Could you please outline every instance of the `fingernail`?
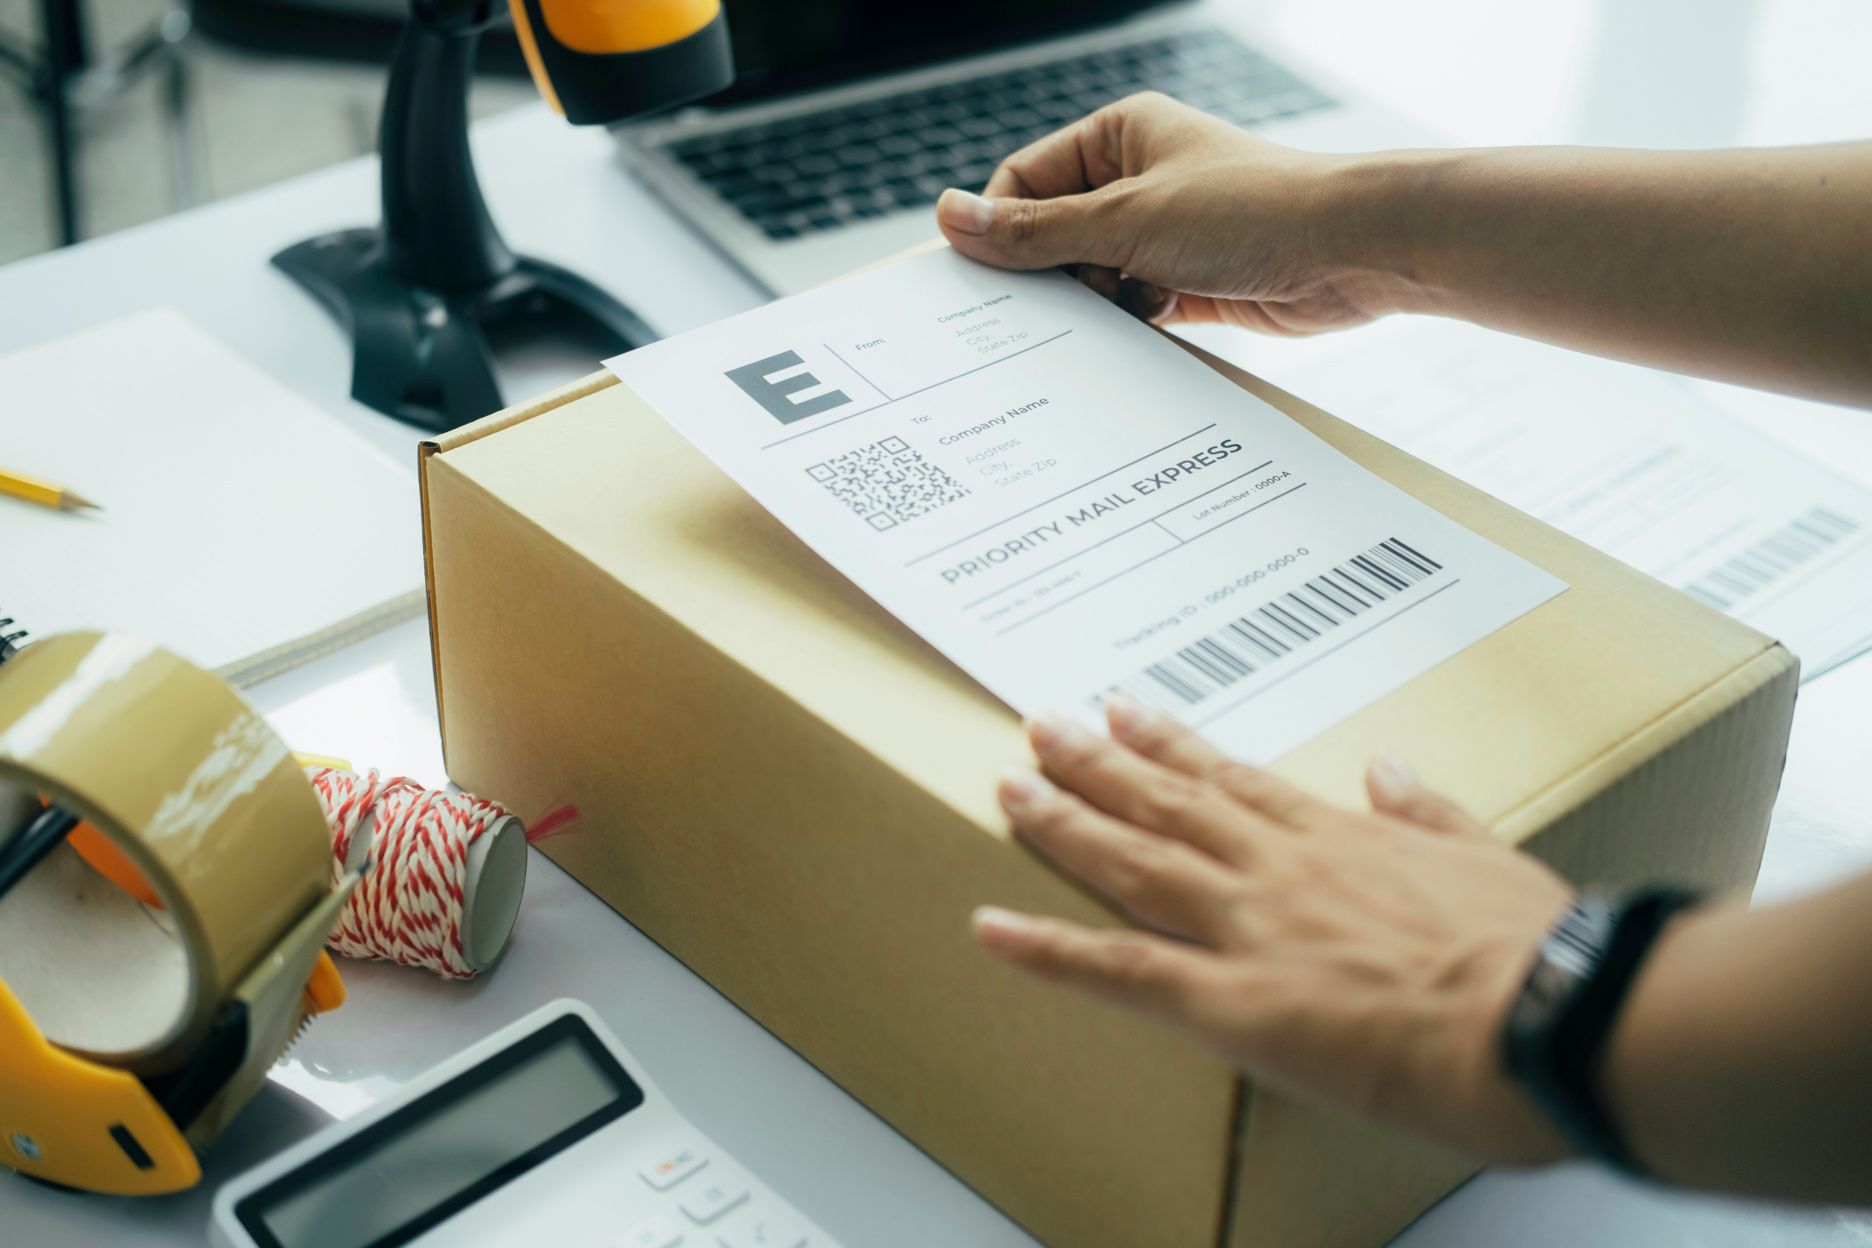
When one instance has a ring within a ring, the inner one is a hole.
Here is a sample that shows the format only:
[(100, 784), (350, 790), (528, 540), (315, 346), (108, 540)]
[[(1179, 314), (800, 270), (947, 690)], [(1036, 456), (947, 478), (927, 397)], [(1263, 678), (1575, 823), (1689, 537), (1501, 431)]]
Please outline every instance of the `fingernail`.
[(1116, 731), (1128, 734), (1144, 731), (1157, 725), (1165, 718), (1153, 708), (1126, 694), (1116, 694), (1107, 699), (1105, 704), (1109, 721)]
[(1031, 920), (1026, 915), (997, 906), (984, 905), (976, 908), (971, 915), (971, 925), (978, 934), (985, 937), (1020, 937), (1032, 930)]
[(985, 234), (991, 225), (994, 213), (994, 202), (959, 188), (951, 188), (944, 191), (939, 199), (937, 207), (939, 218), (955, 229), (973, 235)]
[(1368, 767), (1368, 774), (1372, 785), (1381, 797), (1391, 800), (1401, 799), (1419, 786), (1418, 778), (1406, 762), (1394, 753), (1383, 751), (1373, 756)]
[(1077, 722), (1054, 711), (1044, 710), (1034, 714), (1029, 723), (1029, 738), (1039, 750), (1048, 750), (1079, 746), (1091, 742), (1094, 734)]
[(1002, 807), (1011, 814), (1018, 814), (1051, 797), (1056, 790), (1041, 776), (1028, 768), (1010, 767), (1003, 772), (998, 796)]

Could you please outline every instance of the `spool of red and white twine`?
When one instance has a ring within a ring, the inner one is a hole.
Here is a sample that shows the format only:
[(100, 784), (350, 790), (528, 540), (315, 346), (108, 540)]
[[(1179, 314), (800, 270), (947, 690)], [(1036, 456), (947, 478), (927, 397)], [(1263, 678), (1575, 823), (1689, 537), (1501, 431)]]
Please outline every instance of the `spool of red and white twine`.
[(503, 950), (515, 923), (526, 876), (526, 834), (520, 820), (496, 803), (468, 794), (426, 789), (407, 777), (384, 778), (375, 770), (362, 774), (309, 765), (305, 770), (323, 806), (332, 835), (335, 877), (371, 861), (327, 943), (332, 950), (351, 957), (387, 960), (432, 970), (448, 978), (466, 979), (491, 966)]

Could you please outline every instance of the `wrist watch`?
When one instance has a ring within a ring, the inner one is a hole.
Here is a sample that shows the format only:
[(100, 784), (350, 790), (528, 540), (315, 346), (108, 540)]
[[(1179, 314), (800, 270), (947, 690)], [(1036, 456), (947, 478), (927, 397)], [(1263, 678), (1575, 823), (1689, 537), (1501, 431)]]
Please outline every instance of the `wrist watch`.
[(1576, 1152), (1635, 1176), (1642, 1173), (1605, 1109), (1594, 1083), (1599, 1057), (1630, 988), (1659, 934), (1673, 917), (1703, 900), (1699, 894), (1675, 888), (1652, 888), (1621, 899), (1583, 893), (1550, 930), (1503, 1026), (1501, 1058), (1505, 1071), (1524, 1087)]

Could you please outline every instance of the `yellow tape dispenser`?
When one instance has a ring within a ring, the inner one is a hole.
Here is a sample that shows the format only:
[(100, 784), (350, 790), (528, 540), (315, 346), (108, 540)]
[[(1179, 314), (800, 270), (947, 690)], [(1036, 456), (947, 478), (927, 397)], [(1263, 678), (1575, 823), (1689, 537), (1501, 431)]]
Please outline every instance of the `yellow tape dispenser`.
[(334, 883), (330, 839), (318, 800), (296, 760), (260, 717), (222, 681), (145, 639), (82, 632), (37, 641), (0, 666), (0, 1162), (32, 1178), (102, 1193), (153, 1194), (188, 1188), (201, 1178), (197, 1156), (260, 1087), (269, 1068), (311, 1018), (342, 1003), (345, 990), (323, 946), (359, 876), (353, 872)]

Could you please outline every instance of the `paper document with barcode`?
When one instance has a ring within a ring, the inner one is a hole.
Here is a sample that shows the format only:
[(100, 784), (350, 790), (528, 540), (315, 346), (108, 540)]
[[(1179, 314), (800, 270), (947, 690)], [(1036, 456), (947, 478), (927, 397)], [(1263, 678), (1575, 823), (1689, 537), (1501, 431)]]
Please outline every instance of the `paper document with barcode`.
[(608, 366), (776, 516), (847, 576), (1019, 712), (1053, 708), (1099, 724), (1099, 700), (1121, 689), (1167, 711), (1242, 758), (1273, 759), (1564, 591), (1565, 584), (1380, 479), (1066, 276), (996, 271), (942, 249), (616, 357)]
[[(1837, 471), (1854, 462), (1849, 445), (1823, 467), (1710, 401), (1723, 387), (1570, 352), (1453, 321), (1410, 317), (1308, 342), (1280, 342), (1201, 331), (1189, 335), (1419, 457), (1779, 640), (1801, 659), (1803, 682), (1872, 649), (1872, 491)], [(1805, 403), (1762, 395), (1758, 400), (1773, 416), (1798, 416)]]

